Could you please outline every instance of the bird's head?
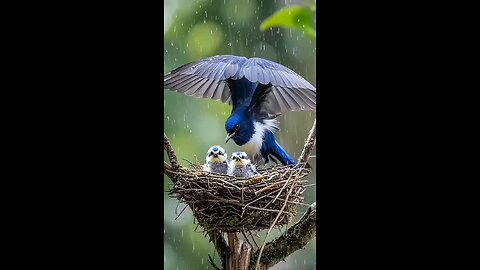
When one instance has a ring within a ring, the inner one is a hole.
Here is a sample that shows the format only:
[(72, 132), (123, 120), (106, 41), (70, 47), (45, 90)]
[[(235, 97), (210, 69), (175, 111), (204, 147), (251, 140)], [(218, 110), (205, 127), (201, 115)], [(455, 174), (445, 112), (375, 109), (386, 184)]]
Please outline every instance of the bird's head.
[(253, 121), (247, 117), (236, 114), (232, 114), (227, 120), (225, 126), (227, 133), (225, 144), (231, 139), (233, 139), (237, 145), (242, 145), (248, 142), (253, 135), (254, 129)]
[(236, 152), (232, 153), (231, 165), (232, 165), (236, 167), (244, 167), (251, 163), (251, 162), (246, 153), (244, 152)]
[(226, 161), (227, 159), (227, 154), (223, 148), (217, 145), (210, 147), (207, 153), (206, 160), (207, 163), (222, 163)]

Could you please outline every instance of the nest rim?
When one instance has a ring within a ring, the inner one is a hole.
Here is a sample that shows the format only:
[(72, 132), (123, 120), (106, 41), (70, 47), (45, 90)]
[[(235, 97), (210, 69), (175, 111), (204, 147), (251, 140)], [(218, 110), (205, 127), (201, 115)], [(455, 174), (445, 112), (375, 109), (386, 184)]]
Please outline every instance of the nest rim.
[(290, 224), (297, 212), (297, 206), (305, 201), (302, 195), (306, 189), (305, 185), (308, 181), (304, 179), (311, 171), (308, 167), (300, 169), (288, 165), (259, 169), (255, 176), (243, 178), (239, 178), (223, 174), (206, 172), (198, 164), (188, 168), (181, 166), (169, 171), (170, 176), (175, 178), (173, 185), (168, 192), (169, 196), (175, 198), (189, 206), (192, 211), (195, 221), (206, 230), (216, 230), (226, 232), (233, 232), (268, 229), (275, 222), (275, 227), (281, 227)]

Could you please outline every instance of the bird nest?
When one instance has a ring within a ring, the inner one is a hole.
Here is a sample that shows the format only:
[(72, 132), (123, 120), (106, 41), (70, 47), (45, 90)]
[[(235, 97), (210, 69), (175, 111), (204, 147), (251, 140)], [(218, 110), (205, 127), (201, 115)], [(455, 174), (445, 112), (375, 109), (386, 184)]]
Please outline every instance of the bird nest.
[(233, 232), (266, 229), (273, 225), (278, 226), (287, 225), (296, 214), (297, 205), (304, 203), (302, 195), (305, 190), (305, 185), (307, 181), (303, 179), (311, 170), (307, 168), (295, 168), (291, 166), (281, 166), (259, 170), (257, 175), (247, 178), (236, 178), (229, 175), (205, 172), (197, 165), (191, 169), (182, 166), (166, 168), (165, 173), (173, 180), (174, 184), (168, 194), (191, 207), (194, 216), (202, 227), (206, 230), (214, 229), (226, 232)]

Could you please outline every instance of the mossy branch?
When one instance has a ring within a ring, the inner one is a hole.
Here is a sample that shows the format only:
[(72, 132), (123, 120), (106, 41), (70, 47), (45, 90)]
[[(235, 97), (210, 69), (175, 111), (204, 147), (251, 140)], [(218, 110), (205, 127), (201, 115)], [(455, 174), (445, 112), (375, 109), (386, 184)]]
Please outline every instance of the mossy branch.
[[(261, 257), (259, 266), (257, 269), (261, 270), (268, 269), (290, 255), (291, 254), (307, 245), (309, 241), (316, 237), (316, 203), (313, 203), (299, 221), (291, 227), (278, 238), (268, 243), (264, 248), (262, 257)], [(260, 250), (257, 250), (253, 255), (250, 264), (251, 268), (253, 270)]]

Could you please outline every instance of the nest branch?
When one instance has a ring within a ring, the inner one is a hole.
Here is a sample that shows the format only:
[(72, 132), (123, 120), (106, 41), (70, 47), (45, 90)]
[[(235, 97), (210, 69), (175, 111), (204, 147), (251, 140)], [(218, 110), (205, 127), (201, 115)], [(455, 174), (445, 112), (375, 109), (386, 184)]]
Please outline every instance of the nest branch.
[[(230, 253), (229, 252), (229, 248), (221, 232), (214, 230), (212, 230), (207, 232), (211, 242), (214, 244), (215, 248), (221, 259), (223, 269), (227, 269), (226, 268), (227, 259)], [(213, 264), (213, 258), (212, 260), (211, 264), (212, 262)]]
[(316, 119), (315, 119), (312, 127), (307, 138), (304, 148), (298, 160), (298, 162), (301, 166), (305, 166), (305, 164), (307, 164), (316, 141)]
[[(178, 169), (179, 166), (177, 157), (176, 156), (175, 152), (166, 134), (164, 132), (164, 150), (166, 151), (173, 169)], [(173, 179), (172, 180), (173, 182)]]
[[(292, 226), (278, 238), (268, 243), (263, 250), (263, 256), (261, 257), (258, 269), (267, 269), (281, 261), (297, 250), (304, 248), (311, 239), (315, 238), (316, 234), (316, 203), (313, 203), (308, 209), (307, 211), (297, 223)], [(259, 254), (261, 250), (258, 250), (253, 254), (252, 258), (258, 258)], [(256, 261), (251, 260), (251, 265), (255, 265)]]

